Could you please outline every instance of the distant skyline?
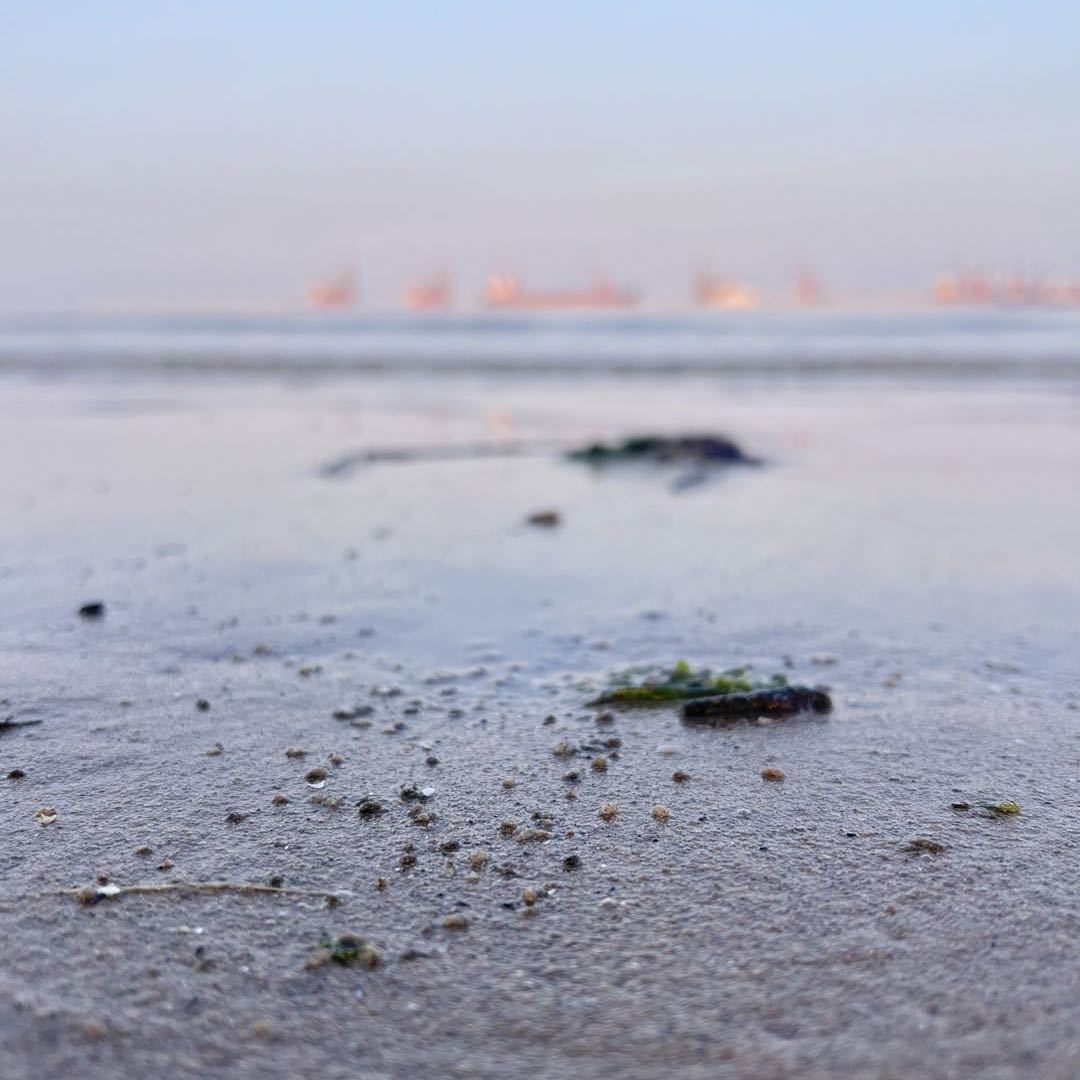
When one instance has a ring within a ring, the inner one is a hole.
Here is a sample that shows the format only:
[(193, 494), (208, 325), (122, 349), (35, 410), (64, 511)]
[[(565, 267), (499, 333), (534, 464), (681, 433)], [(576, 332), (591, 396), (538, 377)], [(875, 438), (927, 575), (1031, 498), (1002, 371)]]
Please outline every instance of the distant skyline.
[(803, 265), (817, 269), (829, 287), (854, 299), (925, 289), (937, 271), (968, 268), (1080, 279), (1080, 6), (1072, 2), (835, 2), (495, 3), (203, 2), (106, 2), (0, 3), (0, 310), (298, 307), (309, 282), (351, 264), (359, 270), (367, 304), (392, 307), (410, 279), (449, 269), (472, 302), (489, 273), (509, 268), (537, 286), (584, 283), (599, 272), (641, 289), (657, 304), (686, 302), (692, 272), (701, 265), (779, 294)]

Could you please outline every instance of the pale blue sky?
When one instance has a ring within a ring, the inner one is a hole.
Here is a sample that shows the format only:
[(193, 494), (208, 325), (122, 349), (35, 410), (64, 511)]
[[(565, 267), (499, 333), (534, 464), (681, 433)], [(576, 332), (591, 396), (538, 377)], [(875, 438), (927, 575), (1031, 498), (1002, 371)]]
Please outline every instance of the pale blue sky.
[(874, 291), (917, 286), (948, 263), (1080, 276), (1080, 4), (1064, 0), (852, 2), (512, 2), (141, 2), (0, 2), (0, 308), (282, 305), (297, 299), (307, 278), (351, 258), (360, 264), (372, 303), (392, 302), (404, 277), (448, 264), (472, 291), (490, 268), (514, 266), (539, 284), (608, 269), (665, 299), (680, 298), (699, 259), (767, 286), (781, 286), (801, 260), (811, 260), (838, 288)]

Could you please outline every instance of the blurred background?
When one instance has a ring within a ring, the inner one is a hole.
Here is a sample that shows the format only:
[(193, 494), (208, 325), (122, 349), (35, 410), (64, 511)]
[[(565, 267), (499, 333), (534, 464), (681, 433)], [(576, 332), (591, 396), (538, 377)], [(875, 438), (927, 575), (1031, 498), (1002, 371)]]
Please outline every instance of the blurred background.
[[(833, 2), (628, 4), (622, 3), (216, 3), (7, 3), (0, 11), (0, 398), (12, 460), (33, 462), (0, 478), (13, 542), (43, 550), (61, 521), (163, 511), (152, 478), (177, 465), (167, 426), (186, 448), (169, 507), (209, 490), (189, 478), (238, 462), (233, 489), (253, 492), (271, 440), (309, 483), (324, 462), (360, 447), (435, 448), (497, 442), (561, 448), (640, 431), (720, 430), (772, 462), (816, 461), (827, 489), (850, 493), (853, 463), (867, 465), (889, 416), (888, 453), (973, 500), (966, 468), (993, 482), (985, 448), (1006, 452), (1026, 484), (1042, 467), (1020, 453), (1050, 454), (1062, 469), (1075, 440), (1080, 357), (1080, 8), (1062, 1), (886, 5)], [(467, 491), (475, 494), (477, 473), (443, 471)], [(285, 461), (265, 481), (283, 499)], [(767, 482), (737, 489), (763, 500)], [(907, 476), (906, 507), (919, 485)]]
[(212, 3), (6, 3), (0, 13), (0, 123), (4, 161), (0, 215), (0, 310), (6, 312), (283, 314), (308, 309), (372, 313), (559, 309), (669, 312), (706, 309), (907, 308), (949, 305), (1053, 310), (1080, 306), (1080, 214), (1075, 197), (1080, 165), (1080, 12), (1064, 0), (887, 5), (832, 2), (624, 4), (611, 1), (535, 3)]
[[(896, 549), (896, 564), (867, 566), (873, 581), (903, 588), (917, 571), (903, 561), (917, 549), (927, 519), (969, 551), (980, 483), (996, 526), (1031, 493), (1033, 529), (1065, 523), (1080, 396), (1080, 8), (1063, 1), (883, 5), (848, 2), (712, 3), (322, 3), (9, 3), (0, 12), (0, 402), (8, 468), (0, 477), (13, 568), (32, 550), (91, 576), (124, 530), (213, 541), (232, 536), (224, 575), (268, 557), (309, 560), (326, 500), (340, 498), (341, 521), (318, 536), (336, 551), (343, 534), (401, 524), (435, 488), (454, 504), (521, 495), (504, 520), (529, 512), (529, 491), (556, 505), (570, 498), (566, 472), (536, 462), (462, 463), (461, 447), (515, 445), (532, 456), (643, 431), (726, 433), (752, 455), (796, 469), (701, 496), (716, 514), (732, 514), (739, 499), (767, 518), (784, 482), (838, 499), (853, 551)], [(372, 446), (431, 457), (453, 448), (456, 463), (349, 475), (332, 498), (322, 466)], [(577, 495), (601, 523), (618, 519), (618, 490), (586, 482)], [(804, 516), (815, 565), (802, 576), (852, 569)], [(663, 483), (637, 492), (653, 529), (672, 495)], [(1034, 541), (1003, 538), (982, 572)], [(385, 512), (351, 501), (364, 484)], [(1055, 555), (1043, 576), (1058, 584), (1066, 572)], [(859, 485), (888, 500), (871, 514)], [(739, 548), (756, 569), (762, 547)]]

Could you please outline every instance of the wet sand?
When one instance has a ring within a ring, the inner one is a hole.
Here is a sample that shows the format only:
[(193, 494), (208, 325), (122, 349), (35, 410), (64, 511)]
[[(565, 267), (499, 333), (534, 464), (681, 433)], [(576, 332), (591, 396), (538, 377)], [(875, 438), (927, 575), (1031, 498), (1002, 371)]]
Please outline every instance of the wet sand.
[[(434, 1076), (1073, 1077), (1079, 1068), (1080, 684), (1075, 661), (1080, 638), (1079, 400), (1066, 393), (980, 388), (519, 380), (273, 382), (184, 379), (32, 382), (10, 377), (0, 388), (0, 584), (5, 716), (42, 723), (0, 732), (0, 790), (9, 831), (0, 852), (0, 1044), (5, 1076), (407, 1076), (421, 1069)], [(512, 438), (574, 441), (660, 426), (725, 430), (771, 462), (676, 492), (668, 472), (595, 473), (550, 456), (376, 467), (327, 481), (318, 467), (349, 449)], [(832, 716), (718, 730), (686, 728), (674, 710), (628, 712), (601, 726), (584, 703), (612, 669), (682, 658), (831, 686)], [(335, 892), (337, 907), (311, 896), (173, 892), (78, 903), (67, 892), (102, 875), (123, 884), (226, 880)], [(379, 968), (305, 966), (324, 934), (361, 933), (382, 950)], [(435, 789), (420, 827), (398, 793), (412, 782)], [(1019, 801), (1016, 817), (950, 809), (953, 802)], [(529, 528), (526, 515), (551, 506), (563, 517), (558, 528)], [(355, 804), (370, 792), (386, 812), (365, 820)], [(503, 824), (551, 833), (546, 840), (504, 835)], [(104, 619), (79, 619), (79, 605), (102, 599)], [(943, 845), (939, 853), (906, 850), (917, 838)], [(323, 788), (304, 781), (311, 768), (327, 770)]]

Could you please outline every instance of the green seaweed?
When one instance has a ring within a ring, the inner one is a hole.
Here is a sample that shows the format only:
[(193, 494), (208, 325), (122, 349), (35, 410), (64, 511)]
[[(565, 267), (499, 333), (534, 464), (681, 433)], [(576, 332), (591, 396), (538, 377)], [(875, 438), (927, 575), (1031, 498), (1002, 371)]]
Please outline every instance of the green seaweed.
[(1004, 800), (995, 802), (982, 802), (975, 804), (979, 807), (995, 814), (1002, 815), (1015, 815), (1021, 812), (1020, 806), (1017, 802), (1010, 800)]
[(344, 966), (350, 966), (358, 963), (365, 968), (375, 968), (381, 959), (380, 951), (365, 939), (353, 934), (346, 933), (336, 938), (325, 936), (319, 941), (319, 948), (329, 954), (328, 959), (332, 962)]
[(714, 675), (709, 668), (694, 670), (686, 660), (681, 659), (671, 668), (639, 667), (627, 669), (610, 677), (610, 688), (586, 704), (592, 707), (607, 705), (638, 706), (657, 706), (680, 701), (723, 694), (784, 687), (787, 681), (785, 675), (777, 674), (766, 680), (753, 679), (749, 676), (747, 667), (732, 668)]

